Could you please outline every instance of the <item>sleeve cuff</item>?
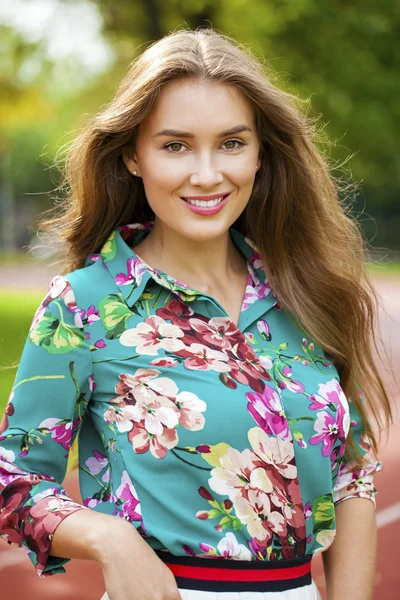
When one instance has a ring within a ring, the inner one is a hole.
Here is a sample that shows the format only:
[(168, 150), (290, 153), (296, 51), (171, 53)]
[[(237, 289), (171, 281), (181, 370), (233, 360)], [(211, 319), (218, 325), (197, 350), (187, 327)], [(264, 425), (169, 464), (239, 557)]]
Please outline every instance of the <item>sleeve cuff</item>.
[(377, 490), (374, 484), (374, 475), (381, 470), (383, 465), (380, 461), (376, 461), (371, 458), (365, 469), (352, 469), (353, 463), (342, 463), (339, 469), (339, 473), (333, 489), (333, 500), (335, 505), (346, 499), (360, 497), (370, 499), (376, 507), (376, 498)]
[(66, 572), (62, 565), (68, 562), (70, 558), (55, 557), (50, 555), (51, 542), (54, 534), (58, 526), (66, 517), (75, 512), (83, 509), (87, 510), (87, 507), (73, 501), (67, 496), (62, 494), (47, 496), (40, 500), (32, 506), (26, 507), (26, 513), (24, 517), (23, 529), (21, 542), (30, 559), (34, 566), (39, 577), (44, 577), (58, 573)]

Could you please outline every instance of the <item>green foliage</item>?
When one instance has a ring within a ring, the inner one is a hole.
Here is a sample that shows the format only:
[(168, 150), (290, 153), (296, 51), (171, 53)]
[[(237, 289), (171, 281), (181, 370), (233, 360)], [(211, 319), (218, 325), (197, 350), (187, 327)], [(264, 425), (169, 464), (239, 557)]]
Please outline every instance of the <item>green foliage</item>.
[(0, 298), (0, 412), (2, 413), (6, 404), (13, 385), (16, 372), (16, 368), (9, 368), (18, 363), (25, 343), (27, 339), (28, 331), (34, 315), (44, 296), (44, 293), (29, 294), (18, 292), (8, 292), (6, 293), (2, 291)]
[[(108, 102), (133, 59), (152, 42), (180, 27), (211, 26), (246, 45), (277, 72), (281, 87), (310, 102), (309, 116), (322, 115), (321, 124), (332, 143), (325, 151), (338, 165), (352, 157), (346, 164), (347, 172), (362, 183), (361, 192), (354, 207), (366, 237), (372, 244), (399, 249), (398, 231), (400, 220), (398, 208), (400, 160), (397, 144), (400, 132), (399, 110), (400, 80), (398, 73), (398, 34), (400, 19), (400, 4), (389, 0), (366, 0), (361, 4), (332, 0), (223, 0), (120, 0), (116, 3), (98, 0), (96, 4), (103, 18), (103, 35), (115, 52), (115, 61), (108, 71), (77, 86), (77, 78), (65, 76), (64, 86), (57, 77), (64, 60), (53, 62), (48, 58), (41, 43), (27, 42), (11, 29), (1, 26), (2, 42), (0, 57), (5, 66), (1, 81), (0, 154), (7, 155), (7, 162), (0, 165), (16, 197), (34, 203), (37, 211), (47, 207), (43, 193), (53, 189), (58, 177), (57, 172), (49, 169), (58, 149), (103, 105)], [(36, 76), (26, 80), (20, 75), (30, 70), (26, 66), (33, 57), (42, 65)], [(339, 177), (342, 173), (338, 170), (334, 174)]]

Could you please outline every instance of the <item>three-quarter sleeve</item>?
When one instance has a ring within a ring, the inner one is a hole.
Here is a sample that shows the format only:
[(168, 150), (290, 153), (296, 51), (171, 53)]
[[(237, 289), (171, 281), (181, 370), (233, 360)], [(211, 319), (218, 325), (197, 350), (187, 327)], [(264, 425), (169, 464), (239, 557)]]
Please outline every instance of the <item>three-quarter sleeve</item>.
[[(333, 494), (334, 504), (336, 505), (346, 499), (360, 497), (370, 499), (376, 506), (376, 501), (375, 497), (377, 492), (374, 481), (375, 474), (382, 469), (382, 463), (373, 456), (369, 439), (362, 425), (361, 417), (355, 403), (349, 399), (350, 417), (350, 429), (355, 444), (366, 462), (361, 470), (357, 465), (356, 461), (346, 461), (345, 459), (341, 462), (335, 484), (333, 488)], [(360, 391), (361, 398), (363, 398)]]
[(10, 396), (0, 426), (0, 536), (9, 543), (23, 547), (35, 567), (37, 574), (42, 577), (66, 571), (62, 565), (71, 559), (50, 556), (50, 548), (53, 534), (63, 519), (79, 509), (89, 510), (69, 498), (61, 484), (65, 476), (70, 448), (80, 428), (90, 397), (93, 386), (93, 367), (90, 350), (71, 286), (65, 277), (57, 276), (52, 280), (48, 293), (36, 311), (27, 336)]

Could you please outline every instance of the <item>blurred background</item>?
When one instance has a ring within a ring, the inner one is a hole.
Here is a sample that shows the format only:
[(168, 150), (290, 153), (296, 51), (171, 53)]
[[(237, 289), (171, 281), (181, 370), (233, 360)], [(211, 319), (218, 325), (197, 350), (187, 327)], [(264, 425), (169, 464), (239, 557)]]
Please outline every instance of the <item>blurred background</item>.
[[(52, 193), (60, 181), (56, 164), (62, 164), (62, 149), (94, 114), (110, 100), (133, 59), (152, 42), (182, 25), (192, 28), (211, 26), (249, 46), (258, 57), (269, 62), (279, 75), (281, 87), (311, 101), (310, 116), (321, 115), (324, 129), (332, 144), (329, 153), (339, 166), (345, 160), (345, 173), (361, 184), (353, 203), (353, 212), (362, 228), (369, 247), (367, 255), (371, 277), (381, 299), (380, 318), (384, 344), (395, 371), (400, 359), (400, 105), (398, 99), (400, 95), (400, 4), (394, 0), (353, 2), (339, 0), (165, 0), (0, 0), (0, 367), (10, 367), (0, 372), (0, 413), (4, 410), (15, 376), (15, 370), (34, 312), (45, 294), (51, 277), (56, 274), (42, 250), (30, 251), (38, 242), (33, 222), (35, 217), (52, 205)], [(400, 401), (400, 391), (387, 363), (386, 381), (394, 399), (395, 423), (381, 447), (383, 470), (377, 477), (378, 560), (374, 600), (393, 600), (398, 597), (400, 578), (393, 547), (400, 532), (399, 441), (400, 428), (397, 407)], [(39, 580), (23, 550), (0, 543), (0, 587), (2, 600), (18, 597), (33, 600), (98, 600), (104, 591), (101, 573), (96, 564), (77, 560), (68, 563), (67, 574)], [(313, 575), (324, 595), (324, 580), (321, 557), (315, 557)], [(74, 498), (79, 498), (75, 471), (70, 471), (65, 484)]]

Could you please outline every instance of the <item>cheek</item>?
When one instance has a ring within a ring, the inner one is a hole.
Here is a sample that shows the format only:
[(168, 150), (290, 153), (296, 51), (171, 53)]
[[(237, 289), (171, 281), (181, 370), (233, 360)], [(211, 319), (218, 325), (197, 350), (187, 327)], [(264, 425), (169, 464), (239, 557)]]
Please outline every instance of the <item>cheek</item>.
[(246, 193), (251, 190), (254, 184), (255, 172), (255, 168), (250, 170), (248, 165), (236, 169), (233, 173), (230, 179), (239, 192), (241, 191)]
[(164, 193), (168, 193), (180, 187), (185, 176), (181, 169), (175, 168), (164, 163), (162, 165), (156, 163), (149, 164), (142, 168), (142, 173), (143, 183), (146, 192), (157, 191), (163, 190)]

